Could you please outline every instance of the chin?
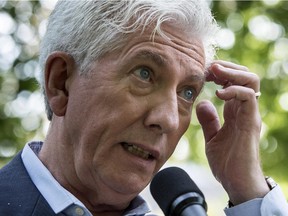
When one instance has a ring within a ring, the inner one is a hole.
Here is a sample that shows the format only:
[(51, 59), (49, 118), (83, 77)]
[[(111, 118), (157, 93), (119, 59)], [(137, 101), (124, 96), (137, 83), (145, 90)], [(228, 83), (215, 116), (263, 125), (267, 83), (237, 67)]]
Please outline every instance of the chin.
[(144, 179), (135, 174), (131, 174), (125, 178), (125, 177), (121, 179), (117, 178), (118, 181), (114, 181), (114, 190), (121, 194), (132, 195), (136, 196), (137, 195), (149, 184), (150, 180), (150, 178)]

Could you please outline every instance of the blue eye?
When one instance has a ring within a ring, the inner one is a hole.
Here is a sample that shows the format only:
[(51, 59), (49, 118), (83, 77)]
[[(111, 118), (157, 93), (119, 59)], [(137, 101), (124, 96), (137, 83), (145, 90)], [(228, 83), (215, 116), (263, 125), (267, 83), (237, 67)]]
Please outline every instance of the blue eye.
[(184, 88), (180, 93), (180, 97), (181, 97), (186, 100), (189, 101), (193, 101), (193, 100), (195, 97), (195, 91), (193, 89), (189, 88)]
[(135, 70), (134, 74), (138, 76), (139, 77), (144, 80), (149, 81), (151, 77), (151, 71), (148, 69), (144, 67), (138, 69), (136, 70)]

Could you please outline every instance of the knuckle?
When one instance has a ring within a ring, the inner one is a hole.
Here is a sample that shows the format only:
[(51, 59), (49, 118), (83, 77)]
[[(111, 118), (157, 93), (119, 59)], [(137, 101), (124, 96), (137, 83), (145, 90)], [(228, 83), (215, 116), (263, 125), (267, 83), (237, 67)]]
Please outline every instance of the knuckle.
[(255, 98), (255, 91), (253, 89), (249, 88), (247, 92), (247, 93), (249, 96), (249, 98)]

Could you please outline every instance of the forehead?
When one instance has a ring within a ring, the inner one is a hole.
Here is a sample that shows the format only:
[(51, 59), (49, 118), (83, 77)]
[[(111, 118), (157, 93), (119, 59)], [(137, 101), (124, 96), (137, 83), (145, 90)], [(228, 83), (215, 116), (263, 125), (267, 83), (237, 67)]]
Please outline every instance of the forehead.
[[(205, 55), (203, 45), (201, 40), (197, 38), (185, 33), (178, 30), (167, 25), (163, 25), (161, 28), (165, 35), (164, 37), (157, 34), (153, 35), (151, 30), (147, 30), (142, 33), (135, 33), (129, 36), (128, 41), (122, 49), (121, 54), (122, 56), (131, 55), (138, 57), (146, 58), (150, 60), (153, 60), (161, 65), (165, 63), (171, 63), (171, 59), (174, 62), (181, 62), (181, 64), (186, 64), (198, 69), (199, 71), (204, 73), (205, 69)], [(149, 49), (149, 52), (146, 50)]]

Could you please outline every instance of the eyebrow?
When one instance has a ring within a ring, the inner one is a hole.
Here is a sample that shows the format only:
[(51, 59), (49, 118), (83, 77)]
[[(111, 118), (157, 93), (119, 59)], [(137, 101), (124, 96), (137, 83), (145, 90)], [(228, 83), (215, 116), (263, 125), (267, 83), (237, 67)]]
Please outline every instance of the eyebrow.
[(148, 50), (142, 50), (136, 54), (135, 59), (139, 59), (150, 60), (154, 62), (159, 66), (165, 66), (167, 64), (167, 60), (162, 56), (159, 54), (155, 52)]
[(188, 77), (188, 80), (195, 81), (201, 81), (204, 85), (205, 81), (205, 75), (203, 74), (204, 75), (200, 74), (202, 75), (192, 75)]
[(200, 88), (199, 92), (197, 93), (200, 94), (200, 93), (203, 89), (205, 84), (205, 75), (201, 75), (203, 74), (199, 75), (192, 75), (187, 78), (188, 82), (189, 82), (189, 81), (193, 83), (197, 82), (199, 84)]

